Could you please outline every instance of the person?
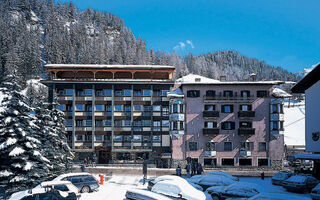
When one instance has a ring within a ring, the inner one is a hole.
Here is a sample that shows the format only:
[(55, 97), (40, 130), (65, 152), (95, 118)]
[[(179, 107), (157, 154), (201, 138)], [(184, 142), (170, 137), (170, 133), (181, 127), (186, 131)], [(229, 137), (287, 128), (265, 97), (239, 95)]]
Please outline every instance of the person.
[(146, 160), (144, 160), (143, 165), (143, 185), (144, 185), (147, 178), (147, 164)]
[(191, 165), (189, 162), (186, 166), (186, 169), (185, 167), (187, 174), (187, 178), (190, 178), (190, 175)]
[(87, 158), (84, 158), (84, 165), (87, 166)]
[(85, 164), (84, 162), (81, 166), (81, 172), (86, 172)]
[(181, 176), (181, 168), (179, 164), (176, 170), (176, 174), (177, 176)]
[(96, 167), (97, 159), (97, 157), (95, 153), (94, 152), (93, 157), (92, 167)]
[(192, 176), (196, 174), (196, 170), (197, 168), (196, 163), (192, 163), (192, 164), (191, 168), (192, 167), (191, 171), (192, 169), (191, 176)]
[(197, 174), (201, 175), (203, 171), (203, 168), (201, 164), (198, 164)]

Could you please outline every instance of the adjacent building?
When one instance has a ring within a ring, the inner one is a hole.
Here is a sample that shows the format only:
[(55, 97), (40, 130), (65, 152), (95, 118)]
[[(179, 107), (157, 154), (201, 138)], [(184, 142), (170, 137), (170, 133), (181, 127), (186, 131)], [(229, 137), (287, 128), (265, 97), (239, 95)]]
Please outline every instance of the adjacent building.
[(79, 160), (96, 155), (99, 163), (131, 163), (138, 162), (144, 159), (155, 160), (158, 165), (166, 166), (171, 158), (171, 140), (169, 134), (169, 102), (167, 96), (167, 92), (172, 88), (174, 83), (171, 77), (175, 68), (171, 66), (121, 65), (92, 65), (58, 64), (49, 64), (44, 67), (49, 74), (48, 80), (41, 81), (49, 87), (49, 97), (51, 101), (54, 97), (54, 93), (56, 93), (61, 110), (65, 113), (66, 130), (69, 144)]
[[(203, 164), (207, 167), (240, 166), (271, 166), (275, 168), (281, 168), (284, 156), (283, 121), (283, 98), (273, 94), (273, 86), (283, 83), (279, 81), (257, 81), (235, 82), (220, 81), (196, 75), (191, 74), (175, 81), (181, 86), (169, 94), (170, 101), (184, 106), (177, 107), (173, 112), (180, 116), (183, 109), (185, 117), (174, 117), (176, 120), (171, 128), (170, 133), (181, 132), (178, 134), (172, 134), (172, 157), (174, 165), (185, 163), (186, 158), (190, 157), (193, 162), (198, 162)], [(185, 119), (184, 122), (177, 120), (178, 119)]]

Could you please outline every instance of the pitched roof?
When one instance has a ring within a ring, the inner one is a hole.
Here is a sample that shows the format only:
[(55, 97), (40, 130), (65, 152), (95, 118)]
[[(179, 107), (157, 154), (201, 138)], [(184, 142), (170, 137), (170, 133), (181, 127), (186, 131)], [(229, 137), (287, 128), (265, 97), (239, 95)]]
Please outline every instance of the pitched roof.
[(303, 93), (309, 88), (313, 85), (320, 80), (320, 63), (318, 63), (316, 67), (310, 72), (301, 80), (290, 90), (294, 93)]
[(71, 68), (71, 69), (75, 68), (94, 69), (98, 69), (96, 68), (103, 69), (175, 69), (175, 67), (174, 66), (158, 65), (113, 65), (95, 64), (47, 64), (43, 67), (50, 69), (61, 68)]

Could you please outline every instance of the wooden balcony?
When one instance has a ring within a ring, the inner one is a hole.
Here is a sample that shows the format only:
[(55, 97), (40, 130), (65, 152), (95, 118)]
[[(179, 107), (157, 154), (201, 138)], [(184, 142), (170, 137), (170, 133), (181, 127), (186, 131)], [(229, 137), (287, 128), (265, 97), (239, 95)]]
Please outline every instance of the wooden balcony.
[(219, 128), (203, 128), (203, 135), (218, 135), (219, 133)]
[(241, 118), (251, 118), (255, 117), (255, 111), (239, 111), (238, 113), (238, 117)]
[(255, 129), (253, 128), (239, 128), (238, 130), (238, 134), (241, 135), (254, 135), (255, 133)]
[(209, 118), (214, 117), (219, 117), (219, 111), (203, 111), (203, 117)]
[(254, 100), (254, 96), (249, 96), (245, 97), (237, 96), (227, 97), (222, 95), (210, 96), (206, 96), (205, 94), (204, 99), (204, 101), (207, 102), (217, 102), (215, 103), (222, 102), (237, 102), (241, 103), (246, 102), (253, 102)]

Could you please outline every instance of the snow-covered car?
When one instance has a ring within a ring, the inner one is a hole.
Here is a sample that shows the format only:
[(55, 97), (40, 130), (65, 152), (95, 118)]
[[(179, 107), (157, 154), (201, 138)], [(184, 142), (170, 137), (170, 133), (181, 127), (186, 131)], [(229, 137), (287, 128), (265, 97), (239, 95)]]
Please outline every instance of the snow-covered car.
[(248, 199), (249, 200), (289, 200), (310, 200), (310, 198), (306, 197), (298, 196), (289, 194), (275, 193), (260, 193)]
[(313, 200), (320, 200), (320, 183), (315, 187), (313, 188), (310, 194)]
[(222, 177), (224, 176), (210, 175), (195, 175), (188, 179), (186, 179), (188, 182), (193, 183), (199, 185), (205, 190), (210, 187), (215, 186), (227, 186), (236, 182), (228, 178)]
[(231, 175), (229, 173), (221, 171), (212, 171), (207, 174), (205, 175), (216, 175), (225, 177), (233, 180), (234, 181), (239, 181), (239, 178)]
[(137, 189), (130, 189), (126, 191), (125, 197), (130, 200), (171, 200), (173, 199), (166, 196), (149, 191), (145, 190)]
[(292, 172), (288, 171), (283, 171), (276, 173), (272, 178), (272, 184), (275, 185), (282, 185), (284, 181), (291, 177), (293, 175), (294, 175)]
[(216, 186), (210, 187), (205, 191), (210, 194), (214, 200), (218, 200), (232, 198), (249, 198), (260, 193), (257, 186), (256, 185), (252, 183), (240, 182), (236, 182), (228, 186)]
[(291, 176), (291, 177), (284, 181), (282, 186), (289, 191), (296, 192), (310, 192), (319, 182), (316, 178), (310, 175), (294, 175), (296, 176)]
[(148, 189), (151, 190), (153, 186), (157, 183), (161, 181), (168, 180), (177, 181), (188, 183), (194, 187), (195, 188), (201, 191), (203, 191), (203, 188), (200, 186), (194, 183), (189, 182), (183, 178), (179, 177), (180, 176), (170, 175), (163, 175), (165, 176), (160, 176), (156, 178), (149, 181), (148, 184)]
[(157, 193), (162, 194), (171, 198), (178, 198), (192, 200), (210, 200), (212, 199), (210, 195), (196, 189), (192, 186), (189, 184), (185, 182), (181, 182), (169, 180), (165, 180), (157, 183), (153, 186), (151, 191)]
[(99, 181), (94, 178), (91, 174), (84, 172), (80, 172), (82, 173), (71, 173), (63, 174), (55, 178), (54, 181), (69, 181), (79, 189), (81, 193), (87, 193), (95, 191), (97, 191), (99, 187)]
[(72, 192), (69, 193), (53, 189), (36, 188), (36, 189), (21, 191), (23, 192), (19, 192), (12, 194), (9, 200), (37, 200), (50, 199), (69, 200), (78, 200), (78, 198), (76, 194)]

